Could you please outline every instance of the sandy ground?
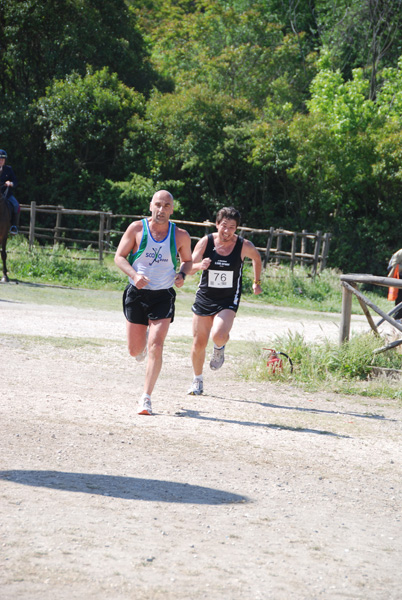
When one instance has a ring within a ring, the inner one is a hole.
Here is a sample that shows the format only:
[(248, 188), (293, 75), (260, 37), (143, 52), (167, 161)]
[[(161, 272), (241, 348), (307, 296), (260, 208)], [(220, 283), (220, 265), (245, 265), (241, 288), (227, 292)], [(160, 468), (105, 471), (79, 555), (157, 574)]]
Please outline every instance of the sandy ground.
[[(6, 300), (0, 298), (0, 331), (4, 334), (56, 337), (99, 338), (106, 340), (122, 340), (122, 327), (124, 331), (124, 317), (120, 311), (84, 309), (82, 307), (49, 305)], [(303, 316), (295, 318), (291, 309), (275, 308), (275, 316), (244, 316), (240, 313), (236, 318), (231, 333), (231, 340), (245, 340), (266, 341), (276, 335), (284, 335), (289, 331), (301, 333), (306, 340), (312, 341), (324, 338), (337, 341), (339, 337), (339, 328), (340, 316), (336, 314), (307, 313)], [(169, 332), (170, 336), (192, 336), (192, 317), (190, 311), (188, 316), (180, 316), (174, 320)], [(369, 330), (366, 318), (362, 315), (353, 315), (351, 326), (351, 333)]]
[[(137, 416), (135, 411), (145, 369), (126, 354), (124, 324), (121, 313), (0, 301), (0, 355), (1, 458), (0, 475), (0, 600), (75, 599), (191, 600), (326, 599), (400, 600), (402, 582), (402, 485), (401, 409), (396, 401), (306, 393), (288, 384), (244, 382), (236, 376), (240, 359), (230, 355), (219, 373), (205, 369), (205, 395), (199, 398), (185, 395), (192, 375), (188, 353), (191, 333), (191, 317), (176, 319), (166, 344), (164, 366), (153, 397), (154, 417)], [(266, 340), (267, 332), (301, 328), (309, 337), (338, 336), (338, 319), (294, 321), (286, 314), (275, 319), (237, 318), (232, 339)]]

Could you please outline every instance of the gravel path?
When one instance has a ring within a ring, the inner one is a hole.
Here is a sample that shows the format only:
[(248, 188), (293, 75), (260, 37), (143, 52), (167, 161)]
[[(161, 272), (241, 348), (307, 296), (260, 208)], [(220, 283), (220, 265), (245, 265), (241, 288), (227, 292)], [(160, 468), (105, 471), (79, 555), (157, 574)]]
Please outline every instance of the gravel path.
[[(205, 371), (205, 395), (199, 398), (185, 395), (191, 372), (188, 353), (192, 318), (178, 319), (169, 332), (162, 372), (153, 396), (155, 417), (137, 417), (134, 407), (142, 386), (145, 368), (126, 355), (121, 313), (2, 301), (0, 305), (0, 407), (1, 411), (0, 524), (0, 596), (2, 600), (111, 600), (290, 600), (338, 599), (393, 600), (401, 599), (402, 501), (401, 402), (305, 392), (287, 384), (246, 382), (236, 377), (240, 359), (229, 356), (220, 372)], [(232, 338), (266, 340), (266, 332), (303, 326), (305, 331), (330, 334), (332, 317), (317, 323), (310, 318), (292, 323), (284, 312), (274, 320), (238, 316)]]

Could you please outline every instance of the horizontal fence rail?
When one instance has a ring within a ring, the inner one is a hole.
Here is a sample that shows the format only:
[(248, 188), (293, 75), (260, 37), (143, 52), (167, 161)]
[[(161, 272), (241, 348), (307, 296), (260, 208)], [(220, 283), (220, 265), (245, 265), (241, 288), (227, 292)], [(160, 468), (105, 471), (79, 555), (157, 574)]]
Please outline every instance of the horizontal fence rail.
[[(117, 221), (121, 224), (146, 217), (146, 215), (113, 214), (113, 212), (70, 209), (55, 205), (37, 205), (34, 201), (29, 205), (21, 205), (21, 217), (20, 232), (28, 237), (31, 250), (36, 240), (52, 241), (54, 245), (61, 244), (70, 244), (92, 246), (97, 248), (100, 262), (105, 254), (114, 252), (117, 245), (112, 242), (122, 234), (123, 230), (112, 226)], [(326, 268), (328, 258), (331, 235), (320, 231), (311, 234), (305, 230), (301, 232), (288, 231), (280, 228), (258, 229), (241, 225), (239, 229), (239, 234), (252, 241), (262, 256), (264, 270), (268, 263), (279, 265), (282, 261), (289, 262), (292, 270), (295, 264), (310, 265), (312, 276)], [(204, 235), (215, 229), (215, 223), (209, 221), (199, 222), (172, 219), (172, 221), (188, 229), (192, 241), (196, 242)], [(79, 226), (66, 225), (74, 217), (78, 218)], [(81, 224), (83, 220), (92, 224), (87, 228)], [(27, 219), (23, 218), (26, 213)]]

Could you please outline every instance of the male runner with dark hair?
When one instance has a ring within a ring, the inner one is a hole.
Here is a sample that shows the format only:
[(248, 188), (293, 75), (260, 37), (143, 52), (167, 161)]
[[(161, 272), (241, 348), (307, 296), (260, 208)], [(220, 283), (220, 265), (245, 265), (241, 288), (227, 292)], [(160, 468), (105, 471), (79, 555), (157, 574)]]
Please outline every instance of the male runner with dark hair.
[(236, 231), (240, 223), (240, 214), (234, 207), (225, 207), (217, 212), (216, 223), (217, 232), (205, 236), (199, 240), (194, 249), (192, 257), (193, 261), (192, 273), (203, 270), (193, 306), (193, 341), (191, 356), (194, 374), (194, 378), (187, 394), (198, 395), (203, 393), (203, 368), (208, 340), (211, 333), (214, 344), (213, 354), (210, 362), (210, 368), (217, 371), (224, 363), (224, 351), (239, 305), (241, 293), (243, 262), (246, 257), (252, 260), (254, 277), (253, 288), (254, 294), (261, 294), (261, 258), (259, 252), (251, 242), (237, 235)]

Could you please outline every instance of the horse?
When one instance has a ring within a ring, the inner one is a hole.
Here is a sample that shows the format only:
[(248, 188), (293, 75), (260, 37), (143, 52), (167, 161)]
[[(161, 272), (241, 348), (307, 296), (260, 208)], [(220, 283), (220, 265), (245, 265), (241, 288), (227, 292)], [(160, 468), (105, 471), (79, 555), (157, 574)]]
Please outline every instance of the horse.
[(9, 282), (6, 263), (7, 257), (6, 247), (10, 226), (10, 210), (5, 195), (2, 193), (0, 193), (0, 236), (1, 252), (1, 256), (3, 267), (3, 275), (0, 281), (3, 283)]

